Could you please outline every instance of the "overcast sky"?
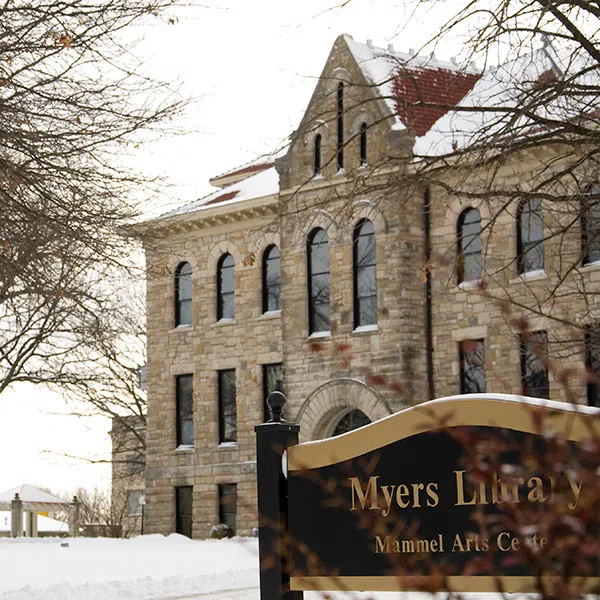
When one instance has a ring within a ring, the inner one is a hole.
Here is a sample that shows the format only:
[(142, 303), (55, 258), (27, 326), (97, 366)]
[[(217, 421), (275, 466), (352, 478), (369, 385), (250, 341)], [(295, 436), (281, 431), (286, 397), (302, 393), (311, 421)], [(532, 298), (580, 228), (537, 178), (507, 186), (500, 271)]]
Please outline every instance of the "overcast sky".
[[(208, 4), (179, 9), (179, 22), (172, 26), (158, 25), (145, 29), (145, 40), (139, 51), (146, 57), (148, 72), (164, 79), (179, 80), (183, 94), (197, 98), (181, 123), (191, 134), (163, 141), (140, 151), (139, 160), (144, 169), (166, 175), (176, 186), (160, 201), (164, 210), (210, 192), (209, 178), (279, 147), (298, 124), (336, 37), (344, 32), (363, 42), (370, 38), (378, 47), (393, 43), (398, 50), (420, 49), (452, 11), (457, 2), (421, 2), (419, 15), (413, 15), (414, 3), (391, 0), (352, 0), (345, 8), (334, 8), (338, 3), (327, 0), (214, 0)], [(70, 411), (60, 398), (24, 385), (11, 392), (3, 393), (0, 399), (0, 454), (3, 458), (0, 473), (0, 492), (25, 482), (47, 486), (55, 490), (71, 490), (80, 485), (85, 487), (106, 486), (110, 476), (109, 468), (67, 458), (62, 455), (98, 456), (109, 451), (108, 422), (101, 419), (90, 421), (56, 414)], [(438, 58), (447, 59), (460, 52), (460, 46), (449, 42), (435, 50)]]

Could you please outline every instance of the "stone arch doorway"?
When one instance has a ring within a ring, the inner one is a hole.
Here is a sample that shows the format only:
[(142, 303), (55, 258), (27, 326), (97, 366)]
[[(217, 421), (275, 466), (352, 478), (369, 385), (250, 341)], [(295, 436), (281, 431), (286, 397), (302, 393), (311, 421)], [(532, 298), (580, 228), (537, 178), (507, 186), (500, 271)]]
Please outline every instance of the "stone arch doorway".
[(363, 382), (358, 380), (347, 378), (338, 378), (330, 381), (320, 386), (312, 392), (302, 406), (297, 417), (297, 421), (300, 425), (300, 437), (301, 441), (321, 439), (346, 432), (354, 428), (382, 418), (388, 416), (393, 412), (388, 405), (375, 390)]

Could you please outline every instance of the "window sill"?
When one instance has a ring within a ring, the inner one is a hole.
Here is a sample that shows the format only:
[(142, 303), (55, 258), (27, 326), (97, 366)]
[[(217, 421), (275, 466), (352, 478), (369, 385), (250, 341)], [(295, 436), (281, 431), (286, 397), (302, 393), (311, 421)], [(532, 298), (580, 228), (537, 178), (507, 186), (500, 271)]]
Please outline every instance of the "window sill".
[(327, 338), (331, 338), (331, 332), (329, 331), (319, 331), (321, 332), (316, 332), (309, 335), (307, 339), (310, 340)]
[(377, 332), (379, 331), (379, 328), (377, 324), (373, 324), (371, 325), (367, 325), (356, 327), (352, 332), (353, 336), (355, 334), (365, 334)]
[(216, 326), (220, 326), (235, 325), (236, 323), (236, 319), (234, 318), (230, 318), (232, 319), (221, 319), (215, 322), (214, 325)]
[(194, 447), (193, 445), (180, 445), (175, 448), (175, 452), (184, 452), (182, 453), (189, 452), (193, 452), (195, 448)]
[(592, 261), (594, 262), (587, 263), (578, 268), (577, 270), (582, 273), (592, 272), (595, 271), (600, 270), (600, 261)]
[(478, 289), (481, 287), (482, 281), (481, 279), (476, 279), (478, 280), (464, 281), (458, 284), (458, 288), (462, 290), (467, 290)]
[(235, 442), (222, 442), (218, 444), (217, 449), (233, 449), (238, 448), (238, 443), (237, 441)]
[(543, 270), (535, 270), (537, 271), (532, 271), (521, 274), (516, 278), (512, 279), (509, 283), (512, 285), (525, 282), (530, 282), (539, 281), (543, 280), (548, 279), (548, 274)]
[(193, 331), (194, 330), (194, 326), (190, 325), (182, 325), (169, 330), (168, 332), (169, 334), (182, 333), (188, 333)]
[(281, 310), (276, 310), (278, 311), (268, 311), (262, 314), (258, 317), (258, 320), (267, 320), (271, 319), (280, 318), (281, 316)]

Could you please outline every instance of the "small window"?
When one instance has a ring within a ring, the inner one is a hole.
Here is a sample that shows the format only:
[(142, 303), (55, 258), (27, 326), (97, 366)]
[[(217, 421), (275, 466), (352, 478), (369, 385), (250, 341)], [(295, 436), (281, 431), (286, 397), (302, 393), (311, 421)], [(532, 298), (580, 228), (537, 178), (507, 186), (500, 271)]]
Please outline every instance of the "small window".
[(236, 528), (237, 502), (237, 484), (222, 484), (218, 486), (219, 496), (219, 523), (227, 525), (235, 534)]
[(478, 209), (468, 208), (459, 217), (457, 230), (458, 262), (457, 269), (458, 283), (481, 280), (482, 276), (482, 255), (481, 232), (481, 218)]
[(141, 516), (143, 511), (143, 505), (142, 500), (144, 497), (144, 490), (133, 490), (128, 493), (127, 498), (127, 516)]
[(279, 249), (275, 244), (267, 248), (263, 256), (263, 312), (277, 311), (281, 310), (281, 268), (280, 253)]
[(235, 279), (234, 260), (231, 254), (225, 254), (220, 259), (218, 265), (217, 320), (228, 319), (233, 319), (235, 315), (234, 297), (235, 289)]
[(319, 228), (312, 231), (308, 239), (308, 272), (309, 294), (309, 330), (311, 334), (318, 332), (325, 332), (330, 330), (330, 262), (327, 232)]
[(270, 393), (276, 391), (283, 391), (283, 366), (280, 362), (275, 364), (271, 364), (263, 365), (263, 417), (265, 423), (271, 418), (269, 406), (267, 404), (267, 400)]
[(236, 380), (235, 369), (218, 371), (218, 389), (219, 411), (219, 443), (237, 442), (237, 417), (236, 394)]
[(332, 433), (332, 437), (334, 437), (349, 432), (364, 426), (370, 424), (371, 420), (361, 411), (355, 408), (343, 416), (336, 425)]
[(321, 174), (322, 163), (321, 160), (321, 154), (322, 138), (321, 134), (316, 134), (314, 142), (314, 175), (318, 175)]
[(485, 349), (484, 340), (464, 340), (459, 344), (460, 366), (460, 373), (461, 377), (460, 384), (460, 394), (483, 393), (486, 391), (485, 358)]
[(360, 127), (360, 166), (367, 166), (367, 123), (362, 123)]
[(338, 170), (343, 170), (344, 166), (344, 83), (339, 83), (337, 90), (337, 164)]
[(600, 201), (590, 198), (591, 195), (597, 196), (600, 192), (600, 186), (594, 185), (589, 188), (586, 196), (582, 200), (581, 213), (582, 247), (583, 263), (584, 265), (600, 261)]
[(176, 270), (175, 279), (175, 326), (190, 326), (192, 323), (192, 269), (190, 263), (186, 262), (180, 264)]
[(368, 220), (358, 222), (354, 230), (353, 251), (354, 306), (354, 328), (377, 324), (377, 294), (376, 251), (375, 231), (372, 222)]
[(518, 270), (519, 274), (523, 274), (534, 271), (542, 271), (544, 268), (544, 229), (543, 218), (541, 208), (541, 201), (538, 199), (531, 199), (521, 203), (517, 212), (517, 254)]
[(176, 533), (192, 538), (193, 508), (193, 490), (192, 486), (181, 486), (175, 488), (176, 518)]
[(177, 423), (177, 446), (194, 446), (193, 407), (193, 375), (181, 375), (176, 377), (176, 401)]
[(600, 326), (586, 327), (585, 340), (586, 365), (589, 379), (587, 385), (587, 401), (588, 405), (593, 406), (600, 407)]
[(546, 331), (538, 331), (530, 334), (526, 338), (522, 336), (520, 346), (522, 393), (525, 395), (540, 398), (549, 398), (549, 379), (547, 363), (548, 358), (548, 343)]

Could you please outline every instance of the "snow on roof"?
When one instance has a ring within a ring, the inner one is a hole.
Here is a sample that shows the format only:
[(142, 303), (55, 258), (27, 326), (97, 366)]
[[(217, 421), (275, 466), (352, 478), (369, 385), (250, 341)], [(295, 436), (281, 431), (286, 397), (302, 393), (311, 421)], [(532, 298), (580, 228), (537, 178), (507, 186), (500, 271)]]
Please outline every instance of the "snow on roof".
[(0, 503), (11, 502), (14, 498), (16, 493), (18, 493), (20, 498), (24, 503), (29, 502), (29, 503), (55, 505), (66, 505), (68, 502), (41, 490), (30, 484), (23, 484), (0, 494)]
[(272, 195), (279, 193), (279, 177), (275, 167), (271, 167), (266, 170), (260, 172), (247, 178), (232, 184), (222, 189), (217, 190), (211, 194), (175, 210), (161, 216), (160, 219), (186, 214), (213, 207), (217, 205), (223, 206)]
[(223, 187), (247, 178), (253, 174), (273, 167), (276, 159), (284, 155), (288, 150), (287, 146), (279, 150), (262, 156), (256, 159), (211, 178), (210, 183), (216, 187)]
[[(423, 137), (417, 138), (414, 150), (416, 155), (442, 155), (477, 144), (478, 139), (489, 139), (496, 131), (500, 134), (517, 130), (522, 134), (527, 132), (528, 123), (525, 119), (515, 124), (508, 125), (508, 119), (514, 118), (514, 113), (476, 110), (482, 107), (510, 109), (522, 101), (523, 94), (529, 93), (534, 86), (548, 84), (565, 73), (572, 72), (576, 83), (597, 86), (599, 76), (597, 64), (586, 67), (588, 61), (568, 51), (557, 52), (549, 46), (510, 61), (494, 69), (486, 71), (469, 92), (457, 103), (457, 107), (475, 110), (450, 111), (443, 115)], [(598, 98), (594, 97), (569, 95), (569, 102), (561, 102), (560, 98), (535, 108), (537, 115), (566, 122), (598, 109)]]
[(414, 106), (420, 101), (443, 105), (456, 105), (471, 89), (481, 75), (472, 64), (465, 68), (453, 62), (438, 60), (435, 55), (423, 56), (398, 52), (391, 45), (386, 49), (374, 47), (371, 43), (365, 44), (359, 43), (346, 35), (344, 39), (368, 82), (374, 85), (386, 104), (390, 112), (396, 118), (395, 129), (410, 129), (418, 136), (424, 135), (438, 119), (446, 113), (448, 109)]
[[(41, 533), (48, 533), (52, 532), (57, 533), (64, 532), (68, 532), (68, 524), (64, 522), (42, 515), (38, 515), (37, 531)], [(12, 520), (10, 511), (0, 511), (0, 532), (7, 532), (11, 531), (11, 524)], [(26, 520), (27, 515), (23, 512), (23, 530), (25, 530)]]

